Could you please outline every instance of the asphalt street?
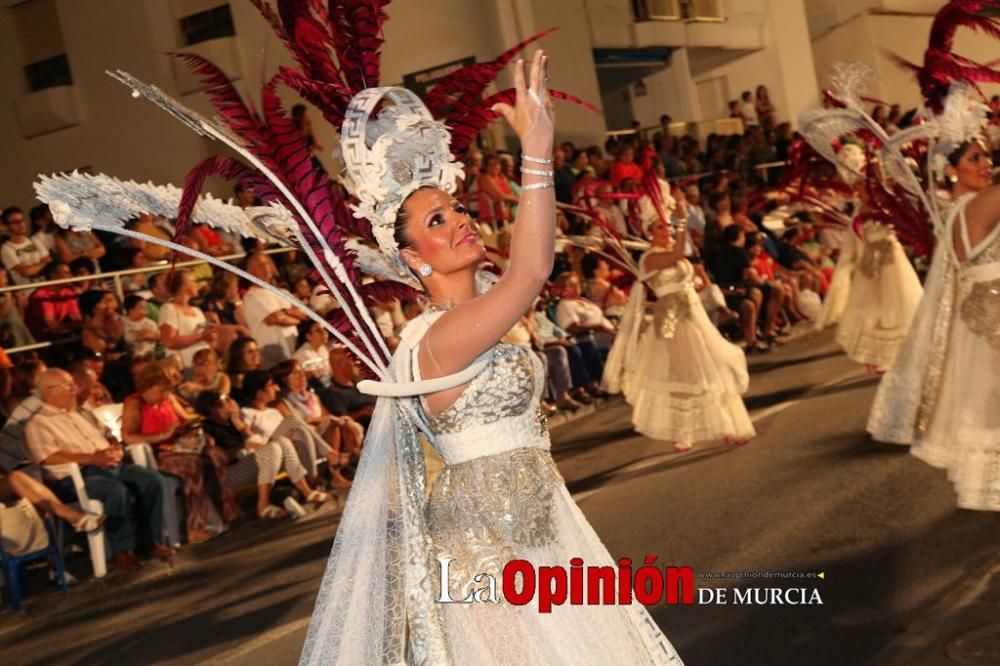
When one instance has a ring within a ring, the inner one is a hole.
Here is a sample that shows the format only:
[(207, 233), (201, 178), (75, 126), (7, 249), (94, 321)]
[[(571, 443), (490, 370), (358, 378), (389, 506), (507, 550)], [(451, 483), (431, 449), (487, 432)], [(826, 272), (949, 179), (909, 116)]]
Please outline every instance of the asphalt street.
[[(877, 381), (836, 351), (830, 332), (797, 340), (771, 354), (754, 357), (748, 402), (759, 436), (744, 448), (714, 442), (677, 455), (668, 443), (646, 439), (631, 431), (629, 407), (618, 400), (553, 432), (555, 458), (572, 494), (613, 555), (639, 558), (654, 553), (661, 564), (690, 565), (697, 572), (801, 572), (824, 577), (793, 581), (700, 579), (700, 587), (817, 588), (822, 605), (705, 604), (651, 607), (653, 616), (689, 665), (840, 665), (869, 663), (935, 603), (996, 552), (998, 529), (993, 515), (959, 510), (946, 475), (909, 456), (904, 447), (874, 443), (863, 430)], [(292, 664), (296, 661), (336, 525), (336, 512), (326, 509), (296, 523), (249, 524), (208, 544), (183, 550), (173, 565), (154, 564), (137, 580), (114, 575), (101, 582), (84, 582), (68, 595), (37, 594), (23, 615), (0, 614), (0, 658), (4, 663), (155, 664)]]

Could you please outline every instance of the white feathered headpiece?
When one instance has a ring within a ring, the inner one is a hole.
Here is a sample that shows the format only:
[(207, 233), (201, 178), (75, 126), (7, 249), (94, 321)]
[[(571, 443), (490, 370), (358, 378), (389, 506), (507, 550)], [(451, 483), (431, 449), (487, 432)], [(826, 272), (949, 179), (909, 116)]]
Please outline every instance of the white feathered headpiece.
[[(454, 160), (449, 148), (450, 134), (443, 124), (434, 120), (421, 100), (411, 91), (396, 87), (368, 88), (354, 96), (348, 108), (342, 130), (340, 152), (345, 164), (348, 188), (360, 203), (351, 207), (355, 215), (370, 220), (376, 241), (384, 254), (397, 263), (399, 248), (394, 236), (394, 229), (399, 209), (406, 198), (416, 190), (426, 186), (436, 187), (450, 193), (455, 191), (458, 179), (464, 176), (463, 167)], [(375, 118), (375, 111), (381, 101), (383, 106)]]
[(975, 90), (969, 85), (962, 82), (953, 82), (944, 101), (942, 113), (932, 120), (936, 127), (937, 142), (931, 157), (933, 176), (939, 181), (944, 180), (944, 170), (948, 162), (948, 157), (965, 143), (980, 137), (988, 121), (989, 107), (979, 99)]

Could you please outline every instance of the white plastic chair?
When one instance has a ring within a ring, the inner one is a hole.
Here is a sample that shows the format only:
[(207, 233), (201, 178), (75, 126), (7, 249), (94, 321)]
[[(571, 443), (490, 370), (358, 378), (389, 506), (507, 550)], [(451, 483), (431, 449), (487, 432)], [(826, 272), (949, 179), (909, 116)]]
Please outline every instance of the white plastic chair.
[[(165, 495), (163, 499), (163, 525), (164, 535), (172, 547), (176, 548), (181, 546), (180, 515), (176, 498), (180, 485), (180, 480), (168, 475), (163, 475)], [(151, 446), (147, 443), (140, 443), (127, 446), (134, 464), (154, 471), (158, 471), (155, 455)]]
[[(74, 463), (63, 463), (65, 464), (47, 465), (42, 467), (56, 477), (63, 477), (68, 476), (72, 479), (79, 505), (83, 510), (96, 514), (103, 514), (103, 503), (98, 500), (90, 499), (87, 493), (83, 477), (78, 464)], [(87, 534), (88, 544), (95, 578), (103, 578), (107, 573), (107, 552), (104, 528), (102, 527)]]

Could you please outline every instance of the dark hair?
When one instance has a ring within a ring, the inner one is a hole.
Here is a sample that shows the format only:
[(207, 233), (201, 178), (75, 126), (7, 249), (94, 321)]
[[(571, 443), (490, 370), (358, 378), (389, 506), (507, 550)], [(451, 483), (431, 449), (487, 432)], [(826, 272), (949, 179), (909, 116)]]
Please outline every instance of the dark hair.
[(193, 276), (192, 272), (186, 269), (182, 269), (174, 272), (169, 282), (168, 287), (169, 291), (172, 296), (175, 296), (183, 284), (185, 276)]
[(261, 369), (249, 370), (244, 376), (241, 387), (241, 394), (245, 403), (249, 404), (255, 401), (257, 393), (265, 388), (268, 383), (272, 381), (271, 373)]
[(12, 206), (4, 209), (0, 215), (0, 220), (2, 220), (3, 224), (7, 224), (11, 216), (17, 213), (23, 214), (23, 211), (19, 208), (15, 206)]
[(94, 274), (94, 269), (93, 260), (85, 257), (80, 257), (70, 262), (69, 265), (70, 270), (73, 275), (78, 275), (82, 270), (86, 270), (90, 274)]
[(213, 390), (203, 390), (195, 398), (193, 406), (198, 413), (207, 418), (211, 417), (214, 411), (224, 404), (223, 396), (220, 392)]
[(741, 98), (745, 100), (750, 98), (753, 94), (748, 90), (741, 93)]
[(46, 204), (40, 204), (31, 208), (29, 215), (30, 221), (33, 223), (42, 218), (47, 214), (49, 210), (49, 206)]
[(297, 346), (300, 346), (304, 344), (307, 336), (314, 326), (320, 324), (312, 319), (305, 319), (297, 325), (298, 334), (297, 339)]
[(742, 227), (737, 224), (732, 224), (723, 229), (722, 233), (724, 242), (728, 244), (734, 243), (744, 231)]
[(63, 262), (57, 261), (53, 261), (44, 267), (42, 273), (46, 280), (51, 280), (56, 279), (54, 276), (57, 269), (64, 265)]
[(232, 343), (228, 351), (227, 369), (227, 373), (231, 375), (239, 374), (243, 372), (242, 365), (242, 359), (245, 347), (252, 343), (256, 344), (256, 340), (248, 336), (241, 336)]
[(124, 309), (126, 313), (131, 310), (140, 303), (146, 303), (146, 300), (142, 297), (136, 294), (131, 294), (126, 296), (124, 300)]
[(88, 317), (92, 316), (96, 307), (105, 297), (109, 292), (98, 289), (92, 289), (81, 293), (78, 300), (80, 313)]
[(300, 361), (294, 359), (288, 359), (279, 363), (270, 369), (270, 374), (281, 388), (283, 392), (289, 390), (288, 382), (288, 378), (297, 366), (301, 367)]
[[(412, 247), (412, 242), (406, 235), (406, 227), (409, 219), (409, 215), (405, 208), (405, 204), (413, 194), (422, 190), (430, 188), (432, 186), (422, 186), (406, 197), (400, 205), (397, 211), (396, 220), (394, 224), (394, 238), (399, 248), (402, 249)], [(498, 160), (500, 156), (494, 153), (484, 156), (483, 161), (484, 166), (491, 160)]]
[(125, 267), (132, 267), (134, 263), (136, 255), (143, 255), (143, 250), (139, 248), (133, 247), (129, 247), (124, 249), (123, 253), (124, 263)]
[(757, 232), (752, 232), (747, 235), (745, 240), (747, 249), (753, 247), (759, 244), (763, 245), (763, 238), (761, 233)]
[(581, 261), (581, 269), (585, 278), (588, 279), (593, 279), (600, 261), (600, 256), (590, 253), (585, 255)]

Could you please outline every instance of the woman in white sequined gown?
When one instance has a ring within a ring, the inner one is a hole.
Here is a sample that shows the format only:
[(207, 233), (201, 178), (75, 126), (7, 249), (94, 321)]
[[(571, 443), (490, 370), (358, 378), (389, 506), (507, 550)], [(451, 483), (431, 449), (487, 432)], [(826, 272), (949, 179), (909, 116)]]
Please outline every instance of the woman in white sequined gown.
[[(484, 293), (475, 279), (485, 253), (472, 219), (454, 197), (438, 187), (421, 187), (405, 199), (396, 217), (395, 236), (401, 259), (420, 278), (431, 308), (404, 328), (392, 363), (401, 382), (427, 383), (459, 373), (487, 356), (487, 366), (468, 383), (424, 395), (413, 403), (430, 433), (430, 442), (444, 461), (421, 516), (404, 517), (402, 529), (426, 521), (426, 539), (401, 552), (389, 551), (400, 572), (427, 571), (421, 578), (404, 577), (405, 607), (389, 602), (393, 614), (405, 613), (409, 663), (466, 665), (680, 664), (679, 657), (642, 605), (562, 605), (541, 613), (535, 600), (524, 606), (509, 604), (498, 588), (499, 603), (437, 603), (442, 593), (438, 574), (440, 558), (453, 558), (447, 583), (453, 599), (465, 599), (469, 590), (482, 588), (487, 573), (500, 584), (504, 564), (515, 559), (568, 569), (572, 558), (581, 557), (586, 565), (612, 566), (616, 563), (571, 498), (552, 460), (548, 433), (538, 405), (546, 377), (532, 350), (499, 342), (532, 304), (553, 268), (555, 207), (551, 161), (554, 135), (541, 51), (536, 53), (528, 86), (521, 60), (515, 68), (516, 106), (497, 105), (519, 136), (523, 152), (522, 187), (507, 271)], [(303, 653), (303, 664), (386, 662), (385, 636), (374, 623), (398, 623), (380, 599), (358, 598), (386, 588), (381, 583), (356, 593), (351, 586), (356, 573), (371, 566), (363, 554), (372, 544), (343, 542), (339, 533)], [(422, 479), (404, 478), (399, 483), (405, 507), (423, 504)], [(352, 510), (364, 513), (367, 496), (357, 498), (358, 478), (369, 476), (363, 456), (341, 528)], [(377, 465), (370, 449), (379, 442), (366, 442), (367, 459)], [(415, 438), (403, 437), (403, 447), (412, 449)], [(386, 417), (377, 408), (373, 423)], [(362, 645), (361, 636), (376, 645)]]
[(963, 145), (951, 156), (945, 173), (953, 180), (955, 203), (948, 211), (925, 284), (926, 294), (895, 364), (881, 381), (868, 423), (868, 430), (876, 440), (912, 445), (911, 453), (929, 464), (946, 469), (956, 489), (958, 507), (1000, 512), (1000, 309), (1000, 186), (992, 186), (991, 161), (985, 148), (975, 141)]
[[(729, 443), (744, 444), (756, 434), (741, 396), (747, 391), (749, 379), (745, 355), (741, 349), (724, 339), (709, 319), (694, 288), (694, 269), (683, 256), (685, 229), (681, 227), (675, 240), (667, 223), (658, 219), (649, 224), (647, 232), (654, 247), (640, 258), (640, 281), (645, 282), (656, 295), (653, 322), (645, 328), (641, 322), (644, 292), (641, 282), (634, 285), (630, 317), (636, 319), (637, 328), (628, 327), (618, 345), (636, 345), (635, 354), (628, 361), (622, 386), (625, 397), (633, 407), (633, 423), (636, 430), (649, 437), (674, 442), (674, 448), (681, 452), (690, 450), (695, 442), (726, 438)], [(627, 339), (634, 329), (634, 339)]]
[(853, 361), (865, 364), (871, 373), (890, 367), (909, 330), (911, 322), (923, 295), (923, 290), (915, 271), (891, 227), (867, 220), (862, 227), (862, 240), (851, 282), (850, 293), (836, 332), (836, 341)]

